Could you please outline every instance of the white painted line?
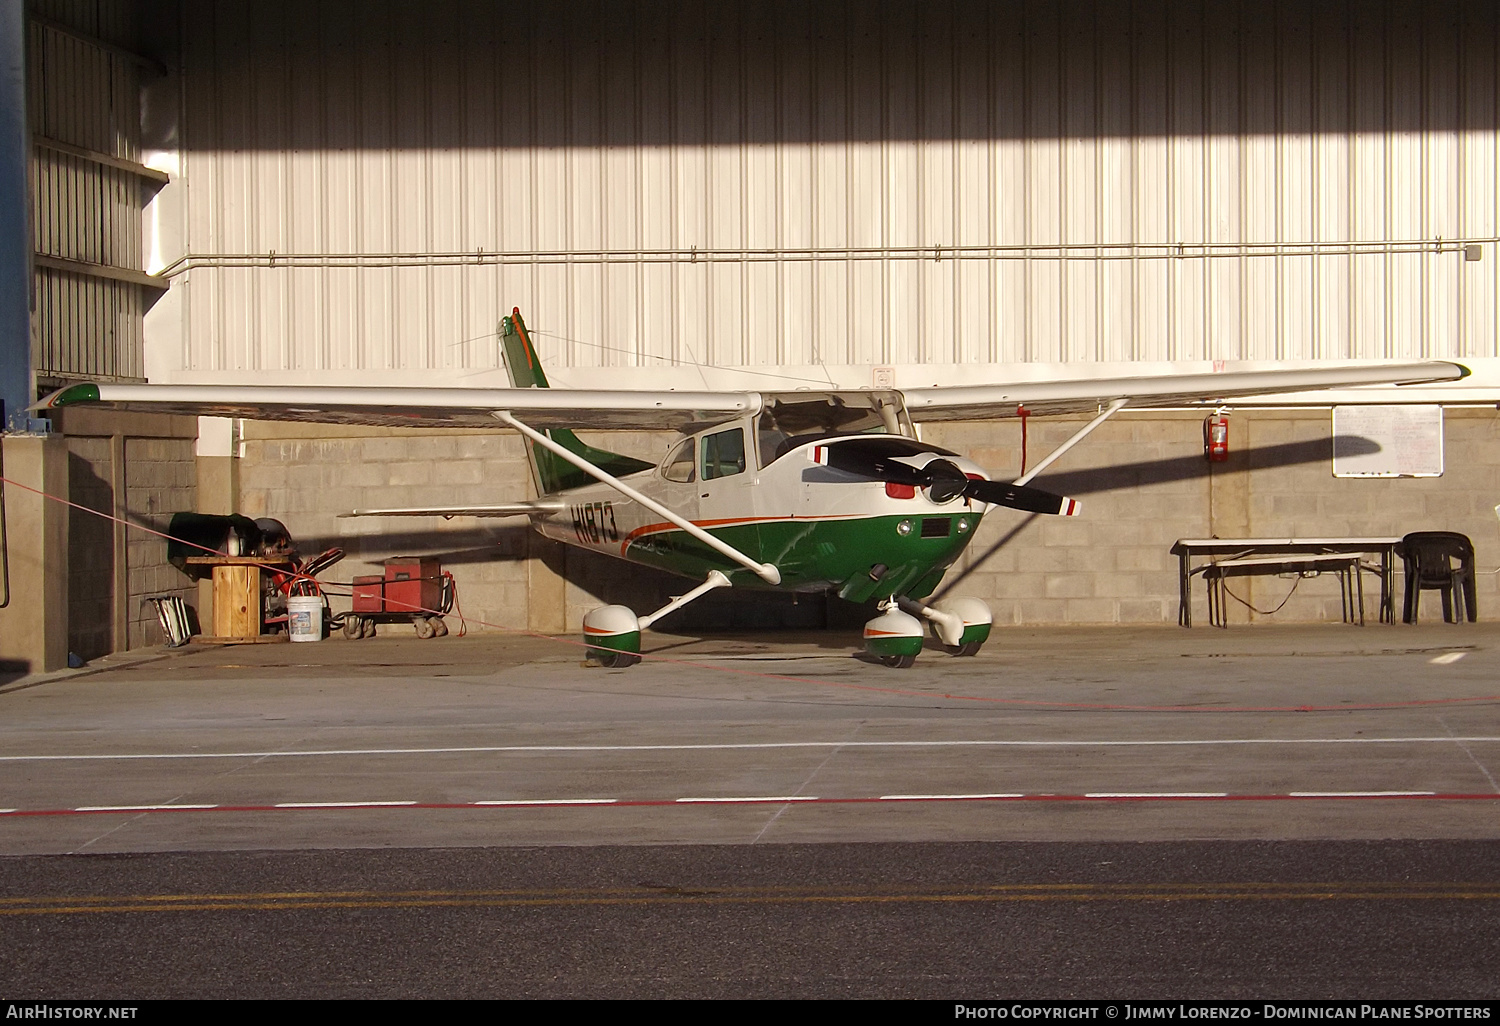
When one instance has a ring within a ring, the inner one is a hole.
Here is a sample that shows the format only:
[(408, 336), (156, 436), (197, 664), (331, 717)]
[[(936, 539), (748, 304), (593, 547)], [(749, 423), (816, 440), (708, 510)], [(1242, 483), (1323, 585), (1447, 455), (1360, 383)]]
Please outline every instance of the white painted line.
[(1401, 791), (1326, 791), (1290, 792), (1290, 797), (1319, 797), (1326, 798), (1349, 797), (1390, 797), (1413, 796), (1431, 796), (1437, 793), (1432, 791)]
[(1227, 792), (1093, 792), (1084, 794), (1084, 798), (1098, 798), (1102, 799), (1121, 798), (1218, 798), (1227, 797)]
[(676, 799), (676, 803), (768, 803), (818, 801), (818, 796), (761, 796), (759, 797), (681, 797)]
[(1093, 740), (918, 740), (736, 743), (716, 744), (471, 746), (459, 747), (257, 751), (207, 753), (199, 752), (42, 755), (0, 756), (0, 762), (166, 760), (185, 759), (250, 759), (449, 754), (564, 753), (588, 753), (860, 748), (949, 748), (978, 747), (1011, 748), (1132, 747), (1175, 747), (1261, 745), (1398, 744), (1500, 743), (1500, 735), (1466, 736), (1438, 736), (1310, 738), (1232, 738), (1128, 740), (1103, 739)]
[(1013, 799), (1025, 797), (1023, 793), (978, 793), (974, 794), (897, 794), (880, 796), (881, 801), (922, 801), (955, 800), (1000, 799)]
[(1443, 654), (1435, 657), (1429, 660), (1429, 664), (1442, 665), (1446, 665), (1454, 663), (1464, 658), (1467, 653), (1463, 651), (1456, 651)]
[(619, 799), (586, 798), (588, 799), (556, 799), (534, 800), (485, 800), (468, 803), (477, 806), (555, 806), (615, 804)]
[(277, 803), (274, 808), (356, 808), (413, 806), (419, 803), (415, 801), (353, 801), (349, 802), (299, 802)]
[(179, 809), (200, 810), (217, 808), (215, 804), (152, 804), (150, 805), (99, 806), (90, 806), (78, 807), (73, 811), (86, 812), (99, 812), (116, 811), (120, 812), (137, 811), (154, 811)]

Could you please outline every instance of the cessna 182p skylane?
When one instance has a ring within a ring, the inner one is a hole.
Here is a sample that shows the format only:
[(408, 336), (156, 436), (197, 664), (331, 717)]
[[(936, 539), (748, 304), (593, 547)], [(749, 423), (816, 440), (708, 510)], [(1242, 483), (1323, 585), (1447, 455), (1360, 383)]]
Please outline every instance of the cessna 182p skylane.
[[(924, 603), (975, 534), (984, 515), (995, 506), (1056, 515), (1075, 515), (1078, 502), (1031, 487), (1030, 480), (1127, 404), (1177, 407), (1251, 395), (1369, 384), (1435, 382), (1465, 377), (1467, 368), (1442, 362), (977, 386), (779, 392), (550, 390), (518, 309), (499, 328), (511, 389), (83, 384), (59, 390), (38, 405), (46, 409), (88, 402), (120, 409), (273, 420), (396, 426), (508, 427), (523, 434), (539, 499), (438, 508), (363, 509), (345, 516), (529, 517), (535, 530), (550, 538), (701, 580), (699, 585), (646, 616), (616, 604), (594, 609), (584, 619), (585, 639), (596, 659), (613, 667), (637, 662), (642, 630), (715, 588), (742, 586), (833, 593), (856, 603), (877, 599), (880, 613), (863, 628), (866, 649), (890, 666), (909, 667), (923, 646), (924, 624), (949, 653), (972, 656), (989, 637), (992, 619), (988, 606), (973, 597)], [(968, 458), (920, 440), (917, 423), (1016, 417), (1022, 407), (1034, 414), (1096, 412), (1095, 417), (1032, 469), (1012, 482), (996, 481)], [(591, 447), (574, 435), (573, 429), (675, 429), (683, 435), (658, 465)]]

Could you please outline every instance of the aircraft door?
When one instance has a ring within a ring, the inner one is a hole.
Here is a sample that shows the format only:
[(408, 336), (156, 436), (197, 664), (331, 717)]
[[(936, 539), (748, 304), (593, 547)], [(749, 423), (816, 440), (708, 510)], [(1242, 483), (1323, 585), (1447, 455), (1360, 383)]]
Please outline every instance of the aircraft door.
[(700, 447), (698, 500), (699, 518), (704, 521), (749, 520), (754, 516), (754, 497), (753, 490), (755, 474), (748, 472), (749, 462), (745, 430), (741, 425), (701, 436)]

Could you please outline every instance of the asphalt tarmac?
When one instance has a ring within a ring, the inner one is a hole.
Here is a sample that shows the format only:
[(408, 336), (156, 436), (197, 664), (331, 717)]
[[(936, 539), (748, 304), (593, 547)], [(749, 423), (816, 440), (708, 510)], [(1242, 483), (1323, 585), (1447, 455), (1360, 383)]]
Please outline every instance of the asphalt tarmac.
[(1500, 721), (1500, 626), (1415, 626), (1002, 630), (976, 659), (929, 653), (904, 672), (856, 658), (843, 634), (655, 640), (654, 658), (626, 671), (582, 666), (580, 649), (563, 641), (504, 635), (246, 646), (137, 654), (82, 671), (0, 685), (0, 993), (34, 998), (206, 996), (859, 997), (1495, 997), (1500, 936)]

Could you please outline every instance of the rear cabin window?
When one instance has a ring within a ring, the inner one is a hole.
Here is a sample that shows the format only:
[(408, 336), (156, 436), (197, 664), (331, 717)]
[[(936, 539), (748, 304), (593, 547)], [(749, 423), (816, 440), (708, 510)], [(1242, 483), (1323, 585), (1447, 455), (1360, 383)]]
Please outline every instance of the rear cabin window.
[(702, 440), (702, 479), (709, 480), (729, 476), (743, 472), (746, 468), (744, 430), (739, 427), (705, 436)]

